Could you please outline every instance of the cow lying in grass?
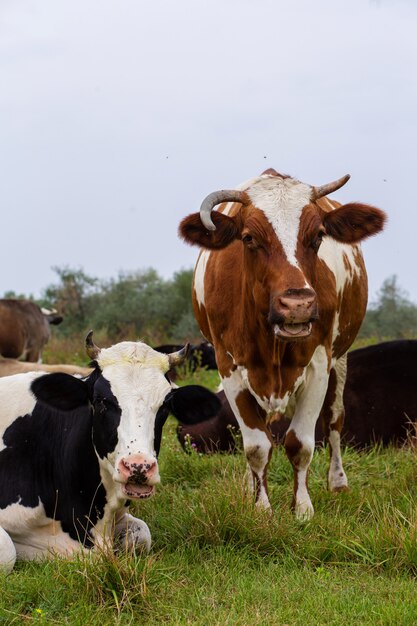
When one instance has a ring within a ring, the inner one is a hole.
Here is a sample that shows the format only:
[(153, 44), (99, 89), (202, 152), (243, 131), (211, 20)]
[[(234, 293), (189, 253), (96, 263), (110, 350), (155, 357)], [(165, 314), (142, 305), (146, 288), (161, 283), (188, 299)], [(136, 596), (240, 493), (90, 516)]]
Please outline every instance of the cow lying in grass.
[(158, 353), (143, 343), (123, 342), (102, 350), (93, 345), (91, 332), (87, 338), (87, 351), (94, 364), (93, 372), (84, 380), (62, 373), (44, 374), (38, 371), (0, 379), (0, 567), (10, 572), (16, 558), (31, 559), (46, 557), (52, 554), (69, 555), (83, 548), (116, 543), (131, 548), (138, 546), (150, 548), (150, 534), (146, 523), (128, 514), (128, 501), (150, 498), (160, 480), (157, 459), (161, 441), (162, 428), (169, 414), (181, 415), (183, 421), (197, 414), (196, 406), (205, 406), (208, 416), (218, 409), (218, 401), (215, 395), (201, 387), (191, 386), (173, 389), (165, 374), (172, 365), (179, 364), (186, 356), (187, 349), (168, 355)]
[[(342, 441), (358, 447), (365, 447), (377, 442), (387, 444), (403, 444), (410, 435), (414, 433), (417, 420), (417, 340), (399, 340), (370, 346), (350, 352), (347, 359), (347, 374), (344, 392), (345, 420), (342, 435)], [(239, 432), (238, 424), (223, 391), (217, 393), (221, 404), (220, 410), (213, 416), (204, 422), (191, 425), (180, 425), (177, 432), (180, 443), (186, 449), (190, 446), (200, 453), (209, 453), (221, 451), (228, 452), (235, 450)], [(291, 421), (284, 415), (279, 419), (270, 423), (271, 433), (276, 443), (282, 443)], [(321, 419), (316, 423), (315, 442), (321, 442), (324, 438), (322, 425), (325, 420)]]
[(40, 371), (47, 373), (59, 372), (86, 377), (92, 372), (92, 369), (80, 366), (67, 364), (55, 364), (33, 363), (19, 361), (15, 359), (0, 358), (0, 377), (3, 377), (25, 372)]

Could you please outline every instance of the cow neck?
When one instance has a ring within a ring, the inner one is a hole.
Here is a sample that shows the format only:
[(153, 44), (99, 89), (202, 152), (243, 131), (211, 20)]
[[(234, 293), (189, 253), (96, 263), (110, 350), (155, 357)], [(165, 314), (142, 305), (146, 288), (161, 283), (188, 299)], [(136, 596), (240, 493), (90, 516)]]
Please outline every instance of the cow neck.
[(242, 300), (241, 305), (236, 309), (241, 311), (240, 319), (234, 320), (237, 325), (237, 332), (233, 333), (232, 344), (227, 350), (233, 357), (235, 366), (247, 370), (248, 382), (251, 389), (258, 396), (262, 398), (283, 397), (288, 389), (292, 388), (294, 383), (302, 373), (302, 368), (294, 357), (294, 345), (277, 339), (267, 319), (268, 310), (259, 309), (248, 286), (242, 285), (241, 296)]

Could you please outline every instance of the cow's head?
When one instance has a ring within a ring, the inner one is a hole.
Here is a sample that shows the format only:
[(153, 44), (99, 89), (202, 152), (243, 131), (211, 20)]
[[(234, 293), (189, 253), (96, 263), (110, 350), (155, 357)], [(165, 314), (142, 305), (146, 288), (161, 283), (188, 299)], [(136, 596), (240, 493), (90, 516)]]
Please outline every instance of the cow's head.
[(59, 410), (75, 410), (83, 406), (90, 406), (92, 414), (92, 439), (102, 472), (103, 483), (108, 491), (116, 482), (116, 495), (119, 499), (134, 498), (146, 498), (153, 494), (155, 485), (160, 481), (157, 459), (161, 441), (162, 428), (170, 412), (184, 423), (192, 423), (211, 416), (219, 410), (220, 404), (216, 396), (202, 387), (192, 386), (173, 388), (165, 374), (171, 366), (178, 365), (186, 356), (188, 347), (171, 354), (160, 354), (142, 342), (123, 342), (106, 349), (100, 349), (93, 344), (91, 331), (86, 339), (88, 355), (94, 360), (95, 369), (90, 376), (82, 380), (66, 374), (51, 374), (36, 379), (32, 384), (32, 391), (38, 400)]
[[(295, 179), (277, 174), (274, 170), (268, 170), (240, 190), (218, 191), (210, 194), (203, 202), (199, 213), (192, 214), (181, 222), (179, 232), (186, 242), (213, 250), (220, 250), (232, 244), (243, 257), (243, 275), (241, 279), (247, 283), (247, 298), (253, 298), (256, 305), (268, 320), (276, 336), (291, 341), (302, 339), (310, 335), (313, 323), (318, 315), (317, 295), (314, 287), (317, 283), (317, 269), (319, 262), (319, 251), (323, 238), (330, 238), (343, 244), (355, 244), (380, 231), (383, 227), (385, 215), (381, 210), (368, 205), (352, 203), (327, 212), (316, 203), (318, 199), (338, 189), (348, 181), (349, 175), (322, 187), (315, 187), (302, 183)], [(226, 202), (235, 204), (229, 216), (230, 204), (221, 212), (211, 212), (218, 205)]]

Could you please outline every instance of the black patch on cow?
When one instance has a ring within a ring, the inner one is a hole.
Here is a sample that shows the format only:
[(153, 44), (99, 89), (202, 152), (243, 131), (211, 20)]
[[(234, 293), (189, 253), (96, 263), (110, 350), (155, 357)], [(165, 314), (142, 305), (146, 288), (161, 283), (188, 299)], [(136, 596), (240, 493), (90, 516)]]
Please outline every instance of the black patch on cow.
[(71, 375), (63, 373), (52, 373), (36, 378), (31, 385), (31, 390), (37, 400), (49, 407), (62, 411), (71, 411), (83, 406), (88, 406), (89, 396), (89, 390), (86, 382)]
[(4, 431), (3, 440), (7, 447), (0, 452), (0, 509), (14, 503), (19, 503), (23, 506), (34, 508), (42, 504), (48, 517), (60, 521), (62, 528), (73, 539), (81, 541), (88, 548), (94, 544), (89, 532), (91, 528), (103, 514), (106, 499), (105, 490), (101, 483), (98, 463), (91, 437), (92, 421), (89, 408), (85, 406), (73, 411), (57, 411), (37, 402), (32, 414), (19, 417)]
[(216, 395), (204, 387), (197, 385), (191, 385), (175, 389), (165, 398), (165, 403), (168, 403), (170, 412), (181, 422), (187, 424), (191, 424), (206, 420), (214, 416), (220, 409), (221, 404)]
[(121, 409), (117, 400), (111, 390), (110, 384), (108, 380), (101, 376), (95, 382), (92, 393), (93, 417), (93, 441), (97, 452), (102, 459), (115, 449), (118, 439), (117, 430), (119, 426), (121, 417)]
[(220, 407), (220, 402), (215, 394), (201, 386), (197, 385), (190, 385), (171, 390), (166, 396), (163, 404), (158, 410), (155, 421), (154, 434), (154, 449), (157, 456), (158, 456), (160, 449), (163, 427), (170, 413), (171, 413), (180, 421), (188, 424), (203, 421), (211, 417), (219, 411)]

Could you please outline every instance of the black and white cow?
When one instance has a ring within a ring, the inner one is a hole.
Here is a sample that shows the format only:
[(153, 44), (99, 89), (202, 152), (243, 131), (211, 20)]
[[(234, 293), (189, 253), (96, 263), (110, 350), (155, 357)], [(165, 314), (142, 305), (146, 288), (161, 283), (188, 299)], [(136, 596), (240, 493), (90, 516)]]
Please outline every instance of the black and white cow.
[(186, 357), (187, 348), (169, 355), (159, 353), (141, 342), (123, 342), (102, 350), (94, 346), (90, 332), (86, 339), (88, 355), (94, 360), (94, 370), (87, 378), (81, 379), (62, 373), (31, 372), (0, 379), (0, 567), (6, 571), (12, 570), (16, 557), (26, 560), (45, 557), (52, 554), (69, 555), (84, 548), (115, 543), (130, 548), (137, 546), (150, 547), (150, 534), (146, 523), (128, 514), (128, 501), (151, 497), (160, 481), (157, 459), (161, 441), (162, 428), (169, 414), (180, 415), (183, 420), (198, 414), (195, 405), (207, 407), (207, 417), (219, 406), (215, 395), (201, 387), (191, 386), (174, 389), (165, 375), (169, 368)]

